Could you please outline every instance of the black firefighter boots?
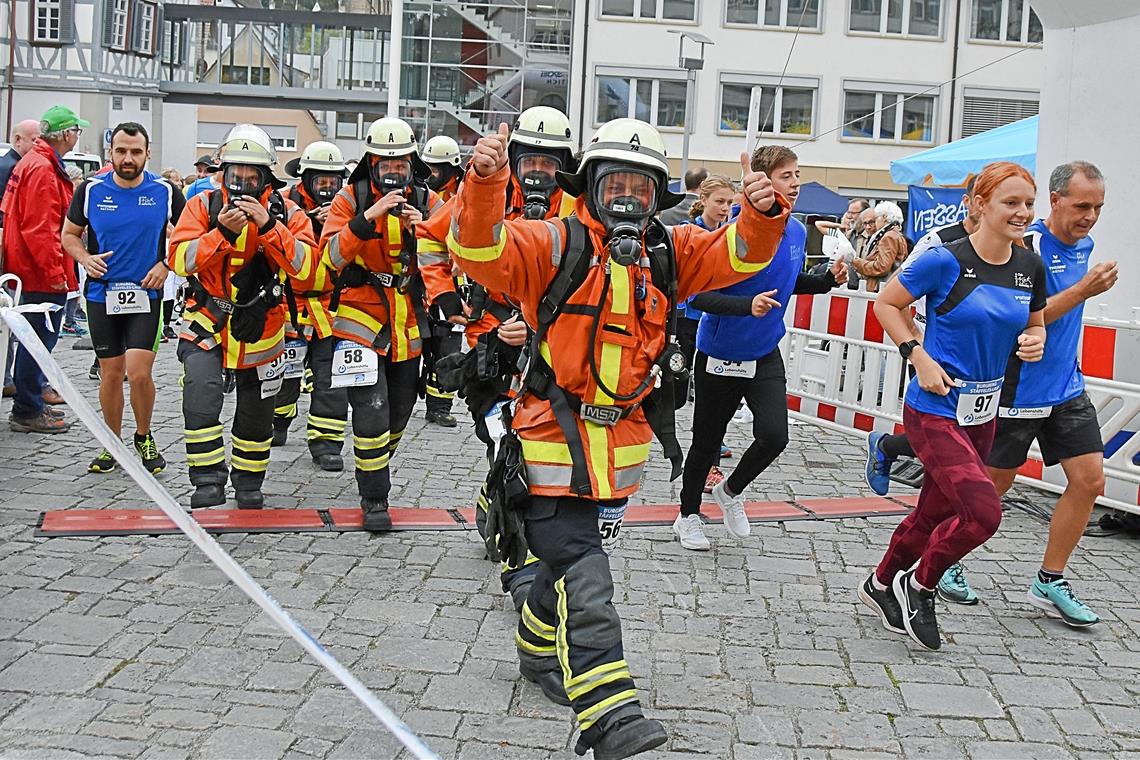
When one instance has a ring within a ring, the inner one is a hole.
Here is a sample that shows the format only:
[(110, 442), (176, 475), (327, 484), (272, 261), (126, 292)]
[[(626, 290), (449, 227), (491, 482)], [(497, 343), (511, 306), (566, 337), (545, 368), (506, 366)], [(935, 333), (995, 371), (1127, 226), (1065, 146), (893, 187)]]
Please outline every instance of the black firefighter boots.
[(235, 493), (237, 504), (239, 509), (263, 509), (265, 501), (263, 493), (259, 490), (239, 490)]
[(392, 522), (389, 513), (387, 500), (362, 498), (361, 506), (363, 517), (363, 529), (372, 532), (386, 532), (392, 530)]
[(224, 485), (219, 483), (204, 483), (197, 485), (195, 490), (191, 497), (190, 506), (192, 510), (224, 505), (226, 500)]
[(288, 441), (289, 430), (292, 419), (274, 419), (271, 447), (278, 447), (286, 445)]
[(556, 657), (539, 657), (526, 654), (519, 651), (520, 661), (519, 668), (520, 674), (529, 681), (536, 684), (550, 701), (561, 706), (571, 706), (571, 702), (567, 695), (564, 685), (562, 670)]
[(342, 455), (338, 453), (322, 453), (320, 454), (314, 454), (312, 458), (314, 462), (321, 470), (333, 472), (341, 472), (344, 468), (344, 464)]
[[(611, 715), (606, 716), (606, 725), (599, 737), (587, 739), (585, 735), (580, 736), (574, 751), (579, 757), (592, 749), (594, 760), (621, 760), (661, 746), (667, 741), (667, 735), (663, 727), (658, 721), (645, 718), (637, 705), (627, 705), (614, 711)], [(594, 733), (595, 726), (585, 733)]]

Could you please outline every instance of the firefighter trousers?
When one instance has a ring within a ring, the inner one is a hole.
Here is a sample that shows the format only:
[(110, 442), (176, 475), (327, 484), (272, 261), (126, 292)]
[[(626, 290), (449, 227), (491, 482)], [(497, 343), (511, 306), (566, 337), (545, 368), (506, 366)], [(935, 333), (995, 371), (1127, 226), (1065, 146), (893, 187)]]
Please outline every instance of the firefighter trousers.
[(431, 324), (432, 336), (423, 341), (425, 404), (428, 412), (444, 414), (450, 413), (455, 396), (454, 392), (444, 391), (438, 388), (438, 380), (434, 368), (437, 361), (447, 355), (461, 351), (463, 338), (462, 333), (452, 331), (450, 322)]
[[(386, 501), (391, 487), (389, 464), (403, 434), (417, 398), (420, 367), (419, 358), (396, 362), (380, 356), (378, 379), (373, 385), (345, 388), (342, 396), (320, 393), (331, 386), (332, 364), (334, 339), (325, 339), (328, 343), (322, 349), (313, 351), (314, 393), (310, 402), (310, 414), (325, 419), (345, 420), (351, 405), (355, 472), (359, 493), (363, 499)], [(310, 451), (313, 452), (313, 439), (310, 437)]]
[(525, 511), (525, 535), (532, 552), (542, 560), (522, 611), (515, 640), (521, 657), (557, 658), (567, 695), (571, 701), (586, 745), (590, 746), (617, 718), (640, 713), (639, 699), (623, 651), (621, 623), (612, 601), (614, 588), (607, 555), (603, 551), (598, 525), (598, 502), (570, 497), (531, 497)]
[[(221, 346), (206, 351), (188, 340), (179, 340), (177, 355), (184, 368), (183, 391), (183, 410), (189, 479), (193, 485), (224, 484), (227, 479), (226, 456), (220, 417), (223, 405), (223, 358)], [(262, 384), (256, 368), (235, 370), (236, 388), (236, 405), (231, 431), (231, 452), (229, 477), (236, 491), (257, 491), (261, 488), (269, 461), (273, 421), (274, 395), (262, 396)]]
[(312, 375), (313, 388), (310, 397), (307, 427), (307, 437), (309, 452), (314, 459), (325, 454), (342, 454), (348, 411), (347, 388), (331, 388), (331, 368), (336, 338), (330, 336), (325, 338), (315, 338), (310, 341), (308, 360)]

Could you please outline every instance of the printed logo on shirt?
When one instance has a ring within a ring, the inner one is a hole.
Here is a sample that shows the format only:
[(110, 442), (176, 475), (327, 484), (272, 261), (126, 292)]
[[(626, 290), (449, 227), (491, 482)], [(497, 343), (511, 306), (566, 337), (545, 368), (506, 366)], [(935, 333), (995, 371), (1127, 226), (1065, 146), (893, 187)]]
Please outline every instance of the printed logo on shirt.
[(1030, 275), (1016, 271), (1015, 276), (1015, 286), (1019, 288), (1032, 289), (1033, 285), (1032, 279)]
[(100, 202), (96, 206), (99, 211), (112, 212), (118, 210), (118, 207), (111, 196), (108, 195)]
[(972, 279), (976, 279), (976, 275), (972, 268), (967, 268), (962, 278)]
[(138, 206), (145, 206), (152, 207), (158, 205), (154, 198), (145, 195), (143, 196), (139, 196), (138, 201)]

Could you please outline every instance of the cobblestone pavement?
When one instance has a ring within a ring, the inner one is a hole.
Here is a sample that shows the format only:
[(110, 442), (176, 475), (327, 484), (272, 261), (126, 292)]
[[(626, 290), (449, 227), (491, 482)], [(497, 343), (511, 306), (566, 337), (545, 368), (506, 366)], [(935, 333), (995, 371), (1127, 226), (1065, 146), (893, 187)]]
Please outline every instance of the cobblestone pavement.
[[(666, 750), (644, 758), (719, 758), (1140, 758), (1140, 606), (1134, 580), (1140, 563), (1137, 543), (1117, 538), (1086, 539), (1070, 568), (1080, 591), (1106, 621), (1079, 633), (1040, 616), (1023, 599), (1047, 534), (1044, 524), (1012, 511), (998, 535), (967, 562), (982, 605), (939, 610), (947, 644), (940, 653), (921, 653), (905, 639), (886, 633), (855, 599), (855, 588), (881, 554), (897, 518), (758, 525), (745, 543), (732, 542), (715, 526), (712, 552), (685, 553), (667, 528), (627, 529), (614, 564), (629, 659), (648, 713), (665, 721), (670, 737)], [(274, 627), (181, 536), (33, 539), (34, 517), (44, 508), (145, 506), (141, 493), (123, 474), (86, 475), (90, 437), (81, 430), (50, 438), (3, 432), (0, 441), (0, 757), (394, 758), (401, 751), (362, 708)], [(223, 535), (219, 541), (346, 665), (417, 730), (443, 758), (572, 759), (573, 725), (569, 711), (552, 705), (517, 675), (512, 640), (513, 617), (473, 531), (452, 533)], [(420, 407), (395, 461), (394, 505), (467, 506), (481, 474), (480, 447), (469, 432), (424, 428)], [(864, 495), (860, 442), (807, 425), (796, 425), (788, 451), (752, 490), (756, 499)], [(356, 505), (352, 475), (317, 472), (308, 462), (297, 424), (290, 445), (274, 452), (266, 491), (274, 507)], [(156, 436), (173, 465), (161, 479), (177, 498), (188, 497), (172, 345), (161, 348)], [(641, 498), (653, 504), (678, 500), (658, 456)], [(69, 350), (66, 340), (55, 353), (92, 398), (96, 382), (85, 379), (90, 353)], [(726, 442), (739, 450), (746, 439), (735, 422)]]

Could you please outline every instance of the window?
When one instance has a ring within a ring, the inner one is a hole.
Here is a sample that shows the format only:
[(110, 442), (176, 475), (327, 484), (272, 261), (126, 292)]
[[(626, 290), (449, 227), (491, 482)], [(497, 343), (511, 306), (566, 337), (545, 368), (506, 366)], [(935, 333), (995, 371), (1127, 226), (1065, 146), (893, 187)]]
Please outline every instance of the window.
[(732, 134), (743, 134), (747, 131), (750, 105), (754, 88), (760, 91), (759, 130), (761, 134), (773, 135), (808, 136), (814, 133), (814, 107), (818, 83), (815, 79), (785, 78), (778, 87), (779, 77), (760, 77), (742, 74), (721, 74), (720, 114), (718, 132)]
[(1025, 0), (973, 0), (970, 40), (991, 41), (1020, 44), (1031, 44), (1043, 42), (1043, 31), (1039, 18)]
[(685, 79), (669, 78), (653, 78), (649, 76), (623, 76), (598, 72), (597, 78), (597, 94), (595, 122), (599, 124), (617, 118), (631, 117), (645, 121), (661, 128), (673, 128), (680, 129), (685, 126), (686, 84)]
[(697, 0), (601, 0), (601, 16), (624, 18), (631, 18), (672, 21), (695, 21)]
[(911, 92), (883, 91), (856, 83), (848, 83), (845, 90), (843, 137), (857, 139), (899, 143), (933, 143), (935, 126), (934, 122), (935, 96), (920, 94), (922, 87), (906, 88)]
[(32, 0), (29, 6), (31, 27), (30, 40), (33, 44), (52, 45), (69, 44), (75, 42), (74, 21), (74, 0)]
[(108, 0), (106, 7), (104, 23), (104, 44), (111, 49), (123, 51), (127, 50), (130, 28), (129, 24), (130, 18), (130, 0)]
[(1038, 114), (1039, 108), (1039, 96), (1036, 92), (994, 90), (977, 88), (966, 88), (963, 94), (962, 129), (961, 137), (966, 137)]
[(729, 24), (739, 24), (756, 25), (772, 28), (797, 28), (812, 30), (820, 30), (820, 0), (726, 0), (725, 22)]
[(149, 112), (150, 110), (151, 101), (149, 97), (141, 97), (139, 105), (141, 112)]
[(849, 31), (873, 33), (936, 37), (940, 36), (942, 5), (942, 0), (850, 0)]
[(116, 111), (121, 111), (123, 108), (123, 100), (122, 96), (111, 96), (111, 110)]
[(231, 84), (270, 85), (270, 69), (266, 67), (251, 67), (243, 65), (221, 65), (221, 82)]
[(131, 48), (137, 53), (147, 56), (153, 56), (156, 51), (155, 42), (155, 22), (157, 15), (157, 6), (147, 0), (139, 0), (136, 5), (133, 19), (132, 40)]
[(164, 25), (162, 45), (162, 62), (166, 64), (179, 65), (184, 62), (184, 48), (183, 44), (184, 22), (167, 20)]
[(296, 139), (294, 135), (293, 137), (270, 137), (275, 148), (279, 150), (296, 151)]

